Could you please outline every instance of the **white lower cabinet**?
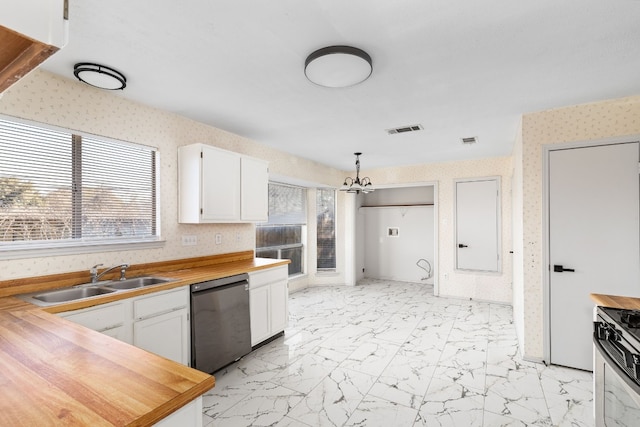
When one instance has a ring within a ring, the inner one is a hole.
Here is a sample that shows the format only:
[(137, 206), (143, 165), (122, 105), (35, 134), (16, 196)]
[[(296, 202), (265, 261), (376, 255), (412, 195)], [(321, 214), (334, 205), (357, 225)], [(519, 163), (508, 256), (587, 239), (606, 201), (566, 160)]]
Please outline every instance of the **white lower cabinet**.
[(270, 318), (270, 286), (264, 286), (257, 289), (250, 289), (250, 316), (251, 344), (253, 346), (269, 338), (271, 335)]
[(288, 271), (287, 266), (281, 266), (249, 273), (250, 305), (252, 347), (284, 331), (288, 322)]
[(270, 308), (271, 314), (270, 323), (271, 329), (275, 334), (284, 330), (288, 323), (288, 285), (287, 280), (283, 280), (270, 284)]
[(84, 309), (60, 313), (59, 316), (138, 347), (188, 366), (190, 358), (190, 340), (189, 305), (190, 301), (189, 286), (177, 289), (163, 291), (143, 296), (131, 298)]
[(203, 427), (203, 400), (202, 396), (199, 396), (190, 403), (186, 405), (154, 425), (157, 427)]
[(132, 344), (130, 301), (125, 300), (101, 305), (84, 309), (60, 313), (59, 316), (88, 328), (105, 334), (127, 343)]
[(138, 347), (185, 365), (189, 365), (189, 320), (187, 308), (183, 309), (161, 314), (135, 322), (133, 330), (134, 339), (133, 344)]

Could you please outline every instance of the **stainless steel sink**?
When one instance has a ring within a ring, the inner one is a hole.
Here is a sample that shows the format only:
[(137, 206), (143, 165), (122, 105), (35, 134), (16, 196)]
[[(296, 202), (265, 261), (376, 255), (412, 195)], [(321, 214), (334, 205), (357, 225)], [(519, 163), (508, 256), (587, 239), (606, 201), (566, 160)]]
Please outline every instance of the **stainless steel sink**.
[(28, 302), (41, 306), (49, 306), (67, 302), (80, 300), (121, 291), (145, 287), (170, 282), (176, 280), (167, 278), (154, 276), (145, 276), (130, 279), (81, 284), (69, 288), (18, 295), (18, 297)]
[(103, 287), (107, 289), (122, 290), (138, 288), (159, 284), (165, 283), (175, 280), (161, 277), (145, 276), (147, 277), (140, 277), (122, 280), (123, 281), (115, 281), (109, 282), (104, 284)]
[(71, 301), (115, 292), (115, 290), (111, 289), (96, 287), (86, 287), (82, 288), (74, 288), (45, 292), (32, 296), (32, 298), (46, 303), (58, 303)]

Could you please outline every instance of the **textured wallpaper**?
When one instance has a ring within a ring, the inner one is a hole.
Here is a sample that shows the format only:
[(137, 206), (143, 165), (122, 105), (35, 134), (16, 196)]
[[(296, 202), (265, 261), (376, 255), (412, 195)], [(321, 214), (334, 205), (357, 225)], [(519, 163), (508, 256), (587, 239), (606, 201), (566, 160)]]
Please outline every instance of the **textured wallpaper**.
[(516, 308), (520, 303), (523, 308), (522, 315), (524, 352), (527, 357), (542, 359), (544, 355), (543, 302), (543, 214), (542, 210), (543, 190), (543, 145), (594, 140), (622, 136), (640, 136), (640, 95), (625, 98), (562, 108), (524, 115), (522, 119), (522, 152), (520, 162), (516, 157), (516, 167), (522, 174), (522, 265), (523, 277), (522, 288), (514, 291), (518, 297), (524, 299), (515, 303)]
[[(0, 280), (89, 269), (92, 265), (100, 263), (109, 265), (127, 262), (132, 264), (249, 250), (255, 247), (254, 224), (224, 224), (186, 225), (177, 223), (177, 146), (202, 142), (270, 161), (270, 172), (333, 186), (344, 178), (343, 172), (275, 150), (239, 136), (170, 113), (134, 103), (111, 93), (42, 71), (36, 70), (4, 92), (0, 100), (0, 114), (17, 117), (111, 138), (157, 147), (160, 154), (161, 233), (166, 242), (163, 248), (120, 252), (109, 252), (0, 261)], [(198, 236), (198, 246), (182, 246), (180, 237), (185, 234)], [(218, 232), (223, 235), (222, 244), (215, 245), (215, 236)]]

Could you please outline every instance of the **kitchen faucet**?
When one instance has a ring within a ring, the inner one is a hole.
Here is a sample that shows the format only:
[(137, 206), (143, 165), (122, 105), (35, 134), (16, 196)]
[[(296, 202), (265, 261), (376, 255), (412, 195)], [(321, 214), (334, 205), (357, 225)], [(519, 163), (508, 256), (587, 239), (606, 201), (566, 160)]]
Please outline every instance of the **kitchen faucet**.
[(91, 283), (96, 283), (104, 275), (109, 272), (119, 268), (120, 270), (120, 280), (125, 280), (125, 274), (126, 270), (130, 265), (125, 263), (108, 268), (99, 274), (98, 273), (98, 267), (103, 266), (103, 264), (99, 264), (95, 265), (90, 269), (91, 279)]

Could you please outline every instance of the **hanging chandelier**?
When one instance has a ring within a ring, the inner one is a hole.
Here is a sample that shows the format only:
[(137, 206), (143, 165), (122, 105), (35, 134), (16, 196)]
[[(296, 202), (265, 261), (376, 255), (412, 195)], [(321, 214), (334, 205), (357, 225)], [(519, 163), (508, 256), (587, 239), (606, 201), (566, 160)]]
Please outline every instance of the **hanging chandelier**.
[(366, 194), (374, 191), (370, 178), (366, 177), (360, 179), (359, 174), (360, 168), (360, 164), (359, 157), (363, 153), (357, 152), (353, 154), (356, 156), (356, 178), (354, 179), (350, 177), (345, 178), (345, 181), (339, 191), (345, 191), (349, 193), (355, 193), (357, 194), (361, 192)]

